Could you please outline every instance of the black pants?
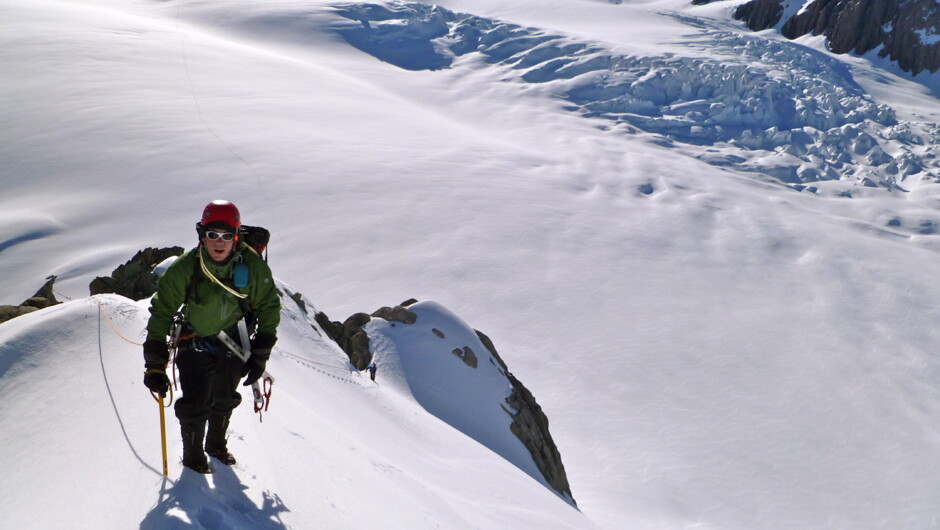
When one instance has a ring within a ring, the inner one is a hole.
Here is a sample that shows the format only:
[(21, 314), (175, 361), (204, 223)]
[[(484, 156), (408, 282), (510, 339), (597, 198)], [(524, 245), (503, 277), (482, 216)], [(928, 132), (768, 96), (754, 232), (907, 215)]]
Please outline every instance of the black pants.
[(201, 339), (180, 343), (176, 364), (179, 370), (179, 378), (182, 394), (175, 402), (175, 413), (181, 424), (191, 424), (206, 421), (210, 415), (226, 416), (241, 403), (242, 398), (237, 389), (244, 362), (220, 343)]

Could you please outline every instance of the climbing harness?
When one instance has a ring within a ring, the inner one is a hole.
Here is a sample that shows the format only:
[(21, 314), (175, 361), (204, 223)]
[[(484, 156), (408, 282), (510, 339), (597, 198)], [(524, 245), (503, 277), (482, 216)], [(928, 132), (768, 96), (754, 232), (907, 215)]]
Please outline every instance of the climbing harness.
[(178, 311), (174, 316), (172, 320), (167, 343), (169, 355), (172, 364), (173, 382), (173, 388), (177, 388), (177, 373), (176, 366), (180, 341), (191, 340), (197, 336), (193, 333), (182, 333), (186, 326), (186, 319), (185, 315), (182, 311)]
[[(267, 411), (270, 401), (271, 394), (273, 387), (274, 378), (265, 370), (261, 378), (257, 381), (253, 382), (251, 386), (254, 399), (254, 411), (259, 414), (259, 422), (263, 422), (262, 412)], [(238, 356), (243, 362), (247, 362), (251, 355), (250, 347), (243, 347), (238, 344), (223, 330), (218, 333), (216, 337), (230, 350)], [(242, 343), (246, 345), (250, 345), (247, 323), (243, 317), (238, 323), (237, 326)]]
[[(151, 391), (152, 398), (160, 405), (161, 434), (164, 456), (164, 472), (166, 472), (166, 446), (164, 410), (171, 407), (174, 401), (174, 390), (178, 388), (176, 364), (179, 352), (179, 345), (185, 341), (194, 341), (194, 347), (212, 348), (211, 344), (205, 341), (198, 341), (201, 346), (196, 346), (197, 335), (188, 329), (185, 314), (179, 310), (172, 319), (167, 341), (171, 369), (173, 373), (173, 384), (169, 388), (169, 401)], [(263, 413), (269, 409), (275, 378), (266, 370), (260, 379), (251, 385), (253, 397), (254, 412), (259, 413), (259, 421), (263, 422)], [(282, 348), (277, 348), (279, 353), (324, 374), (336, 377), (323, 369), (349, 373), (350, 369), (335, 365), (319, 362), (297, 355)], [(224, 331), (215, 336), (231, 351), (246, 363), (251, 354), (250, 348), (243, 348)], [(131, 344), (139, 346), (143, 344), (129, 339), (118, 330), (104, 309), (104, 304), (96, 298), (91, 298), (97, 305), (100, 313), (113, 331), (121, 338)], [(250, 344), (250, 334), (246, 320), (242, 318), (236, 325), (241, 344)], [(208, 271), (204, 271), (210, 279), (231, 291)], [(242, 293), (232, 293), (238, 295)]]

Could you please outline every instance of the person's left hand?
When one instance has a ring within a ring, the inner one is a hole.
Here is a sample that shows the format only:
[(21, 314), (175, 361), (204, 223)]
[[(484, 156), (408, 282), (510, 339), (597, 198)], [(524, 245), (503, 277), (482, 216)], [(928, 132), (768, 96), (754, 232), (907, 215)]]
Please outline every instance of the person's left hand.
[(249, 386), (261, 378), (265, 370), (266, 363), (270, 356), (274, 345), (277, 341), (277, 337), (273, 335), (260, 334), (250, 341), (251, 351), (251, 356), (246, 363), (242, 371), (242, 376), (248, 376), (242, 386)]
[(253, 354), (246, 363), (242, 371), (242, 376), (247, 376), (242, 386), (250, 386), (262, 377), (265, 370), (267, 359)]

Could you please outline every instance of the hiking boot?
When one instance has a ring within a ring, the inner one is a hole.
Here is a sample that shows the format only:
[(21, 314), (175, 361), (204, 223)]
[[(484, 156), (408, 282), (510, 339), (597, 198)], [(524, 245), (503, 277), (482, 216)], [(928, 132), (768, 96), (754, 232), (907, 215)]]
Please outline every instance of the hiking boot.
[(225, 465), (234, 465), (236, 462), (235, 458), (227, 451), (227, 442), (226, 433), (230, 420), (230, 415), (211, 415), (208, 421), (208, 431), (206, 437), (205, 449), (207, 454)]
[(191, 424), (181, 424), (181, 429), (183, 444), (183, 465), (197, 472), (204, 474), (211, 473), (211, 469), (203, 449), (203, 442), (205, 435), (206, 424), (204, 421)]
[(224, 450), (218, 451), (207, 450), (207, 454), (211, 457), (216, 459), (221, 463), (227, 466), (235, 465), (237, 462), (232, 454), (223, 449)]
[(212, 474), (213, 472), (212, 468), (208, 465), (208, 461), (206, 464), (188, 464), (184, 461), (183, 465), (188, 468), (198, 473), (203, 474)]

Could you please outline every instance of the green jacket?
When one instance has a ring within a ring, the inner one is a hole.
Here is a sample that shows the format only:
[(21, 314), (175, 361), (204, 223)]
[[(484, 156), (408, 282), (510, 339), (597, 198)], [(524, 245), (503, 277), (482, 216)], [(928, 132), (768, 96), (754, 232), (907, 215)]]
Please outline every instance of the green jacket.
[[(213, 336), (235, 325), (245, 314), (244, 306), (249, 306), (257, 315), (257, 333), (275, 337), (280, 318), (280, 302), (271, 271), (266, 262), (245, 244), (241, 242), (228, 260), (222, 264), (212, 261), (201, 245), (183, 254), (168, 268), (158, 282), (157, 291), (152, 300), (150, 310), (151, 316), (148, 323), (148, 339), (166, 341), (173, 317), (185, 301), (184, 314), (197, 335), (203, 337)], [(249, 281), (247, 287), (235, 288), (232, 284), (233, 268), (240, 259), (249, 269)], [(203, 252), (205, 267), (219, 280), (232, 289), (249, 295), (242, 301), (205, 276), (201, 269), (199, 252)], [(192, 282), (192, 292), (186, 301), (186, 292)]]

